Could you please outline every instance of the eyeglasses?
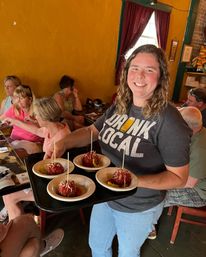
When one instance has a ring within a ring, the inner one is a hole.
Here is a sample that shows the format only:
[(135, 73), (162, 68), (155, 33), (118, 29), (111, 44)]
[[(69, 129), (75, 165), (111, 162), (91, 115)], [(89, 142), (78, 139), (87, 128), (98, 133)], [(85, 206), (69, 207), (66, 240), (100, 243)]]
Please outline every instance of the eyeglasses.
[(200, 97), (196, 95), (195, 90), (196, 89), (190, 89), (189, 94), (194, 97), (195, 97), (195, 99), (199, 102), (203, 101), (204, 100)]

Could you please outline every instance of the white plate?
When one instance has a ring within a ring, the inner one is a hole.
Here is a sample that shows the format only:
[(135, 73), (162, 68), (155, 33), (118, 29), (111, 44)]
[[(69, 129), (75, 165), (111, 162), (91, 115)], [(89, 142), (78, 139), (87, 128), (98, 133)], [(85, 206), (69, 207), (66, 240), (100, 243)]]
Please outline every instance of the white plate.
[(55, 178), (48, 183), (47, 187), (47, 191), (50, 196), (57, 200), (68, 202), (73, 202), (82, 200), (87, 198), (93, 194), (96, 188), (95, 183), (91, 179), (87, 177), (82, 175), (74, 174), (69, 175), (69, 180), (73, 180), (79, 188), (81, 188), (83, 192), (82, 195), (74, 197), (65, 197), (58, 194), (57, 193), (57, 188), (59, 184), (61, 181), (66, 179), (66, 175), (64, 174)]
[(100, 185), (102, 185), (104, 187), (113, 191), (129, 191), (135, 189), (137, 186), (137, 178), (134, 174), (130, 172), (131, 176), (131, 183), (128, 187), (122, 188), (118, 187), (114, 187), (107, 184), (108, 180), (111, 179), (115, 171), (120, 168), (114, 167), (110, 167), (103, 169), (99, 170), (96, 174), (96, 179)]
[(110, 161), (109, 158), (101, 154), (97, 154), (101, 160), (100, 162), (101, 166), (95, 167), (87, 167), (83, 166), (82, 161), (82, 157), (83, 159), (84, 154), (82, 154), (77, 156), (73, 159), (73, 163), (78, 167), (82, 169), (83, 169), (88, 172), (92, 172), (108, 167), (110, 165)]
[(71, 173), (74, 169), (74, 164), (66, 159), (60, 158), (56, 158), (55, 161), (61, 163), (65, 170), (65, 172), (60, 174), (55, 175), (51, 175), (47, 174), (45, 168), (44, 168), (46, 164), (53, 162), (54, 161), (50, 159), (42, 160), (36, 163), (32, 168), (32, 169), (34, 173), (35, 174), (40, 177), (45, 177), (43, 178), (51, 179), (63, 174), (67, 172), (68, 166), (69, 164), (69, 173)]

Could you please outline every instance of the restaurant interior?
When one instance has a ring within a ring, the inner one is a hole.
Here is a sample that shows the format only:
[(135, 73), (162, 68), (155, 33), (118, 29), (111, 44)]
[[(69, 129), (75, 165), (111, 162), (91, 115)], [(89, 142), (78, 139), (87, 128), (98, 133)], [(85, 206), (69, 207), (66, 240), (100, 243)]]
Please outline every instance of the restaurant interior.
[[(162, 26), (158, 32), (164, 31), (165, 39), (157, 41), (166, 52), (170, 76), (169, 99), (176, 104), (183, 104), (186, 100), (188, 90), (194, 87), (206, 87), (206, 0), (160, 0), (156, 1), (146, 0), (86, 0), (82, 1), (72, 0), (52, 0), (8, 1), (0, 0), (1, 33), (0, 48), (0, 79), (2, 83), (0, 90), (0, 103), (5, 97), (5, 92), (3, 84), (4, 78), (8, 75), (17, 75), (25, 85), (29, 85), (37, 98), (54, 95), (59, 89), (59, 79), (66, 74), (74, 78), (85, 113), (85, 124), (89, 125), (100, 116), (111, 103), (119, 83), (121, 66), (123, 62), (122, 56), (126, 54), (128, 48), (123, 41), (125, 25), (124, 21), (125, 9), (128, 2), (146, 7), (154, 11), (159, 10), (167, 14), (167, 26)], [(57, 227), (63, 228), (65, 235), (63, 241), (57, 248), (45, 256), (52, 257), (90, 257), (91, 253), (88, 244), (89, 223), (92, 206), (84, 200), (85, 204), (76, 205), (61, 212), (62, 205), (55, 205), (56, 210), (53, 214), (43, 211), (50, 208), (49, 200), (42, 208), (40, 201), (36, 206), (26, 206), (26, 211), (32, 211), (37, 217), (42, 233), (47, 234)], [(206, 250), (206, 233), (205, 226), (181, 222), (176, 238), (171, 239), (178, 207), (174, 207), (171, 213), (165, 208), (157, 226), (157, 238), (153, 240), (146, 240), (141, 251), (141, 257), (204, 257)], [(31, 169), (35, 161), (34, 157), (29, 158), (27, 154), (20, 150), (20, 162), (27, 165), (27, 169)], [(46, 187), (48, 181), (44, 181), (32, 173), (31, 176), (41, 189), (42, 195), (47, 194)], [(194, 213), (192, 220), (198, 222), (205, 222), (206, 216), (206, 210), (199, 218)], [(118, 256), (117, 249), (117, 242), (116, 237), (113, 243), (114, 256)], [(112, 194), (104, 197), (111, 200), (120, 195)], [(102, 196), (95, 198), (93, 202), (102, 201)], [(29, 186), (20, 185), (17, 191)], [(0, 203), (0, 209), (4, 208), (1, 196)], [(38, 161), (44, 156), (38, 155)], [(2, 128), (1, 135), (5, 136)], [(42, 197), (37, 193), (36, 198)], [(4, 195), (6, 191), (1, 191)]]

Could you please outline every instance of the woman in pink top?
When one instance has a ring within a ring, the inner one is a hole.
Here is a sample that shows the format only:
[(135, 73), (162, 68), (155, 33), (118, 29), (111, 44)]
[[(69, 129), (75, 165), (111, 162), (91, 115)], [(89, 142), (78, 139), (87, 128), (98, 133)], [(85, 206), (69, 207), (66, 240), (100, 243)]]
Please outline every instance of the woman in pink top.
[[(54, 99), (55, 98), (49, 97), (51, 98), (43, 98), (35, 100), (34, 107), (35, 117), (38, 123), (39, 124), (29, 124), (16, 119), (7, 118), (5, 121), (37, 135), (44, 138), (43, 151), (47, 151), (49, 147), (53, 146), (56, 141), (60, 140), (66, 136), (71, 132), (67, 124), (62, 123), (59, 121), (61, 116), (62, 111), (59, 106)], [(34, 201), (33, 195), (32, 191), (26, 192), (24, 190), (3, 196), (4, 204), (8, 211), (9, 220), (14, 218), (22, 214), (23, 210), (19, 202), (22, 201)], [(43, 158), (47, 158), (46, 154)]]
[[(36, 122), (34, 118), (33, 111), (33, 95), (31, 90), (29, 86), (23, 85), (21, 85), (16, 88), (14, 92), (13, 101), (14, 101), (12, 106), (1, 116), (1, 120), (3, 118), (10, 118), (30, 124), (34, 124)], [(14, 142), (11, 144), (16, 148), (24, 148), (29, 154), (42, 151), (42, 147), (41, 147), (43, 140), (43, 139), (35, 134), (28, 131), (15, 125), (16, 124), (12, 124), (13, 128), (10, 137)], [(24, 140), (23, 142), (21, 141)], [(29, 142), (34, 142), (32, 143)]]
[[(35, 101), (35, 107), (36, 119), (38, 123), (41, 128), (34, 130), (30, 130), (32, 131), (38, 135), (44, 138), (43, 151), (43, 152), (47, 152), (50, 147), (58, 140), (63, 138), (67, 135), (71, 133), (71, 131), (69, 127), (66, 123), (60, 122), (62, 111), (61, 109), (53, 97), (49, 97), (51, 98), (45, 98), (39, 99)], [(46, 156), (44, 156), (45, 160)]]
[[(18, 119), (6, 118), (4, 121), (9, 123), (14, 126), (27, 131), (27, 133), (31, 133), (34, 134), (39, 137), (44, 138), (43, 148), (43, 152), (45, 152), (57, 141), (63, 138), (71, 132), (69, 127), (66, 123), (60, 122), (61, 115), (62, 111), (57, 103), (54, 98), (50, 97), (49, 98), (45, 97), (46, 98), (37, 99), (35, 100), (34, 105), (35, 118), (37, 122), (37, 124), (32, 123), (24, 122)], [(45, 155), (44, 160), (46, 157)]]
[[(4, 113), (3, 117), (16, 119), (24, 122), (33, 123), (33, 122), (29, 121), (32, 119), (33, 115), (33, 104), (32, 106), (33, 100), (33, 95), (31, 90), (29, 86), (23, 85), (17, 87), (14, 92), (14, 105), (13, 105)], [(13, 129), (10, 137), (14, 140), (22, 140), (22, 139), (34, 142), (41, 141), (42, 141), (39, 137), (34, 134), (23, 129), (17, 126), (13, 125)]]

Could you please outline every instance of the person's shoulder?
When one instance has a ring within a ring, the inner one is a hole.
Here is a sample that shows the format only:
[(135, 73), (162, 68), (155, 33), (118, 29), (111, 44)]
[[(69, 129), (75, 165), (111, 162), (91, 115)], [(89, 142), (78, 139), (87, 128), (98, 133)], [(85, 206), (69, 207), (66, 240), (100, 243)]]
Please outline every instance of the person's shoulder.
[(105, 114), (106, 116), (110, 116), (114, 114), (115, 112), (116, 114), (116, 106), (117, 105), (113, 104), (111, 105), (106, 109)]
[(15, 109), (14, 105), (11, 105), (7, 110), (5, 113), (5, 117), (7, 114), (11, 114), (12, 113), (13, 114)]
[(175, 105), (169, 102), (165, 108), (164, 109), (162, 113), (163, 117), (165, 118), (165, 117), (169, 119), (173, 119), (174, 118), (178, 119), (183, 120), (183, 119), (180, 113), (176, 107), (174, 106)]
[(62, 97), (61, 91), (58, 91), (54, 93), (53, 97), (56, 98)]
[(4, 98), (1, 103), (1, 109), (5, 109), (6, 110), (11, 106), (12, 102), (12, 100), (10, 96), (8, 96)]
[(176, 107), (173, 103), (169, 102), (168, 103), (165, 109), (165, 110), (169, 112), (179, 113), (178, 109)]
[(2, 113), (6, 102), (6, 98), (4, 98), (1, 102), (1, 106), (0, 107)]
[(206, 128), (203, 127), (200, 131), (192, 135), (192, 139), (191, 144), (192, 149), (194, 149), (193, 153), (194, 155), (194, 151), (196, 155), (197, 155), (204, 152), (206, 153)]
[(198, 138), (202, 137), (200, 138), (205, 138), (205, 140), (202, 141), (205, 141), (205, 145), (206, 145), (206, 128), (205, 127), (201, 127), (203, 128), (199, 131), (200, 132), (196, 134), (200, 137)]
[(62, 104), (60, 103), (64, 102), (64, 98), (61, 91), (56, 92), (53, 96), (53, 97), (57, 103)]
[(172, 103), (168, 103), (168, 104), (164, 111), (163, 117), (162, 117), (164, 125), (166, 129), (172, 129), (178, 131), (183, 131), (191, 136), (192, 132), (190, 128), (188, 126), (184, 120), (182, 116), (178, 110)]
[(5, 103), (7, 99), (7, 97), (5, 98), (1, 101), (1, 105)]

